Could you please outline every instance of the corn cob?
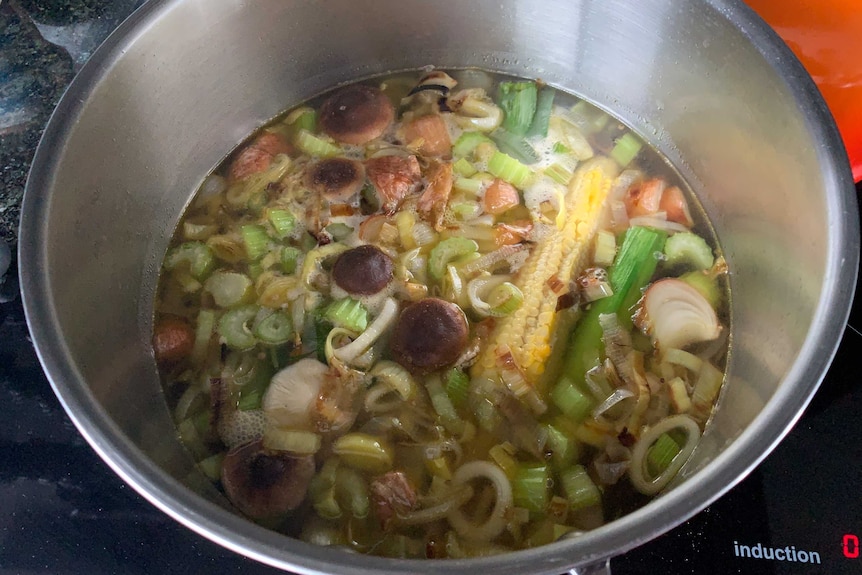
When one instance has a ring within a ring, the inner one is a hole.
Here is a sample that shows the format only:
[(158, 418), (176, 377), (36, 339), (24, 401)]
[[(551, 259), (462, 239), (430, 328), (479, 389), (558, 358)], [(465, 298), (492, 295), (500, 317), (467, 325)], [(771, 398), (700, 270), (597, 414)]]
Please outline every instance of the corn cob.
[(566, 291), (570, 282), (587, 264), (593, 239), (598, 230), (606, 198), (617, 170), (614, 164), (607, 160), (593, 160), (580, 168), (571, 182), (565, 200), (565, 218), (555, 230), (536, 245), (515, 279), (516, 284), (524, 294), (525, 300), (518, 310), (498, 323), (481, 353), (472, 374), (490, 376), (499, 370), (499, 359), (509, 353), (529, 384), (535, 387), (544, 372), (558, 333), (562, 327), (558, 321), (557, 300), (559, 294), (552, 289), (561, 281)]

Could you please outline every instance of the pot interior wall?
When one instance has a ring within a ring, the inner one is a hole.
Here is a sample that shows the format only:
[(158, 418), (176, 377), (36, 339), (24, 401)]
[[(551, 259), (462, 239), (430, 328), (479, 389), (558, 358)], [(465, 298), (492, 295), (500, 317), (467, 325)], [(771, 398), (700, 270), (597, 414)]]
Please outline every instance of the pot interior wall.
[[(44, 144), (55, 163), (38, 200), (40, 253), (48, 302), (41, 303), (55, 319), (68, 364), (52, 377), (67, 405), (95, 401), (97, 426), (112, 427), (156, 464), (142, 473), (167, 473), (183, 483), (199, 481), (177, 440), (161, 392), (149, 344), (156, 275), (174, 227), (198, 182), (248, 133), (287, 107), (339, 83), (401, 69), (472, 66), (541, 79), (585, 97), (614, 112), (666, 154), (698, 193), (714, 224), (732, 271), (734, 354), (723, 404), (690, 471), (713, 459), (743, 431), (798, 368), (793, 361), (813, 342), (806, 336), (818, 317), (821, 294), (834, 267), (836, 246), (830, 246), (829, 161), (812, 139), (810, 123), (788, 84), (721, 11), (704, 2), (596, 0), (533, 3), (502, 0), (416, 2), (335, 0), (311, 3), (268, 0), (221, 2), (188, 0), (160, 3), (135, 19), (140, 30), (110, 42), (98, 64), (86, 68), (76, 87), (91, 81), (83, 104), (65, 103), (54, 120), (65, 130), (66, 140)], [(216, 492), (197, 485), (213, 502), (220, 499)]]

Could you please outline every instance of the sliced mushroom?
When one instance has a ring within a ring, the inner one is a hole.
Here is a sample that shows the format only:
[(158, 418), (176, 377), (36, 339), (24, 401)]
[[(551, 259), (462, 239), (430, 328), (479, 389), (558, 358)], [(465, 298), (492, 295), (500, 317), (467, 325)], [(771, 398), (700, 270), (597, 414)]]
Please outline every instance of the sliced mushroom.
[(387, 96), (377, 88), (360, 84), (353, 84), (340, 90), (328, 98), (320, 107), (319, 122), (321, 129), (337, 141), (349, 144), (362, 145), (382, 135), (392, 122), (395, 115), (393, 106)]
[(193, 348), (195, 336), (194, 330), (188, 321), (182, 318), (174, 316), (161, 316), (154, 326), (153, 347), (157, 362), (162, 366), (171, 366), (183, 360), (189, 356)]
[(684, 281), (676, 278), (668, 278), (652, 283), (645, 293), (636, 319), (640, 327), (649, 334), (660, 349), (676, 348), (680, 349), (695, 343), (713, 340), (721, 334), (721, 328), (714, 309), (699, 291)]
[(381, 292), (393, 278), (393, 263), (390, 257), (379, 249), (371, 245), (363, 245), (344, 252), (337, 258), (332, 270), (332, 277), (336, 284), (350, 294), (371, 295)]
[(252, 143), (238, 153), (230, 165), (228, 176), (229, 181), (236, 181), (241, 180), (253, 174), (261, 172), (268, 169), (276, 155), (283, 154), (290, 154), (292, 149), (289, 143), (283, 138), (277, 134), (269, 132), (263, 132)]
[(418, 161), (415, 156), (405, 156), (390, 155), (370, 159), (365, 162), (368, 179), (373, 185), (380, 198), (383, 211), (390, 214), (396, 211), (405, 197), (417, 190), (421, 180), (421, 171)]
[(402, 312), (394, 328), (390, 345), (395, 360), (412, 372), (417, 373), (427, 373), (455, 363), (468, 345), (468, 324), (463, 312), (457, 305), (438, 298), (426, 298), (410, 305)]
[(229, 452), (223, 461), (221, 479), (226, 493), (231, 502), (244, 514), (255, 519), (275, 518), (283, 515), (297, 508), (305, 499), (309, 483), (315, 472), (314, 456), (296, 456), (287, 452), (264, 451), (261, 441), (254, 441), (235, 448)]
[(365, 168), (360, 162), (346, 158), (329, 158), (317, 162), (311, 166), (307, 178), (307, 185), (314, 191), (320, 194), (330, 201), (346, 201), (359, 192), (364, 184), (365, 180)]
[(327, 365), (315, 359), (305, 358), (283, 369), (274, 375), (263, 398), (262, 407), (269, 421), (281, 427), (309, 430), (313, 428), (312, 416), (329, 370)]

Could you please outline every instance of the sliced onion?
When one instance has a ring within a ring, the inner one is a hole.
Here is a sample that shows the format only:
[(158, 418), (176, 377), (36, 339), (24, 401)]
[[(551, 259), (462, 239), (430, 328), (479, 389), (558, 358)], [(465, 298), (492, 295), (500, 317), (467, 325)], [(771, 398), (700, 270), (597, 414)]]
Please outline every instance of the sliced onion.
[(614, 462), (608, 461), (601, 461), (597, 460), (594, 464), (595, 471), (598, 478), (603, 485), (615, 485), (619, 480), (630, 468), (630, 461), (618, 461)]
[(482, 317), (488, 317), (493, 315), (491, 306), (485, 299), (492, 290), (498, 286), (511, 281), (511, 276), (507, 275), (488, 275), (486, 276), (481, 276), (470, 281), (467, 286), (467, 293), (469, 301), (474, 311)]
[(650, 227), (666, 231), (671, 233), (680, 232), (685, 232), (689, 231), (689, 228), (681, 224), (652, 215), (650, 216), (639, 216), (628, 219), (630, 226), (637, 226)]
[(455, 509), (463, 505), (473, 497), (474, 492), (471, 486), (467, 485), (462, 488), (454, 490), (449, 497), (445, 499), (441, 502), (429, 507), (397, 515), (397, 522), (402, 525), (419, 525), (428, 523), (445, 518), (450, 513)]
[(473, 461), (460, 466), (453, 475), (452, 482), (453, 489), (469, 485), (470, 480), (481, 478), (487, 479), (493, 484), (496, 496), (493, 508), (485, 521), (478, 524), (473, 522), (465, 513), (460, 506), (453, 507), (447, 515), (449, 523), (461, 537), (476, 541), (490, 541), (502, 532), (506, 525), (506, 512), (512, 506), (513, 500), (511, 484), (503, 471), (498, 466), (486, 461)]
[[(665, 487), (675, 476), (691, 455), (701, 435), (700, 428), (696, 421), (689, 416), (680, 414), (663, 419), (643, 433), (641, 437), (632, 450), (632, 460), (629, 475), (630, 481), (637, 490), (646, 495), (655, 495)], [(649, 449), (661, 435), (675, 429), (682, 429), (686, 434), (685, 443), (666, 469), (656, 477), (649, 477), (647, 469), (647, 456)]]
[(515, 244), (501, 247), (484, 255), (477, 259), (467, 263), (463, 266), (463, 270), (466, 274), (470, 274), (491, 269), (495, 264), (508, 259), (525, 249), (524, 244)]
[(616, 390), (592, 411), (592, 416), (597, 419), (610, 409), (622, 401), (629, 398), (634, 397), (635, 393), (630, 390), (625, 388), (616, 389)]
[(367, 350), (375, 341), (393, 325), (397, 317), (398, 305), (394, 298), (389, 297), (386, 300), (380, 313), (370, 325), (351, 343), (333, 351), (333, 356), (346, 363), (350, 362)]

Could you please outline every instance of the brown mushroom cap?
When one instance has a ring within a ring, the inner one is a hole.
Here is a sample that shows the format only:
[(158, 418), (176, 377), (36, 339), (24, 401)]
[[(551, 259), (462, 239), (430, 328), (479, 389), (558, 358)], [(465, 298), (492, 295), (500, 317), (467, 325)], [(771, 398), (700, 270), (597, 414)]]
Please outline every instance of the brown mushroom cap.
[(389, 256), (373, 245), (362, 245), (342, 253), (335, 262), (332, 269), (332, 277), (336, 284), (350, 294), (373, 295), (384, 289), (393, 278), (393, 262)]
[(192, 352), (195, 336), (194, 330), (188, 321), (179, 317), (166, 315), (159, 318), (155, 324), (152, 342), (156, 359), (161, 366), (170, 366), (183, 360)]
[(337, 141), (349, 144), (362, 145), (380, 136), (394, 120), (395, 112), (389, 98), (377, 88), (360, 84), (353, 84), (340, 90), (328, 98), (321, 106), (319, 112), (319, 124), (322, 130)]
[(365, 169), (362, 163), (346, 158), (329, 158), (317, 162), (312, 165), (308, 173), (308, 184), (310, 188), (332, 201), (345, 201), (360, 191), (365, 181)]
[(309, 455), (301, 456), (283, 452), (265, 451), (260, 439), (235, 448), (228, 453), (222, 464), (222, 483), (229, 499), (243, 514), (256, 519), (279, 517), (298, 507), (305, 499), (309, 483), (315, 472), (314, 457)]
[(468, 324), (463, 311), (455, 304), (436, 298), (426, 298), (410, 305), (402, 312), (394, 328), (390, 346), (395, 360), (414, 373), (426, 373), (442, 368), (455, 362), (467, 346), (468, 340)]

